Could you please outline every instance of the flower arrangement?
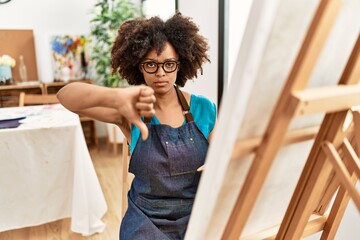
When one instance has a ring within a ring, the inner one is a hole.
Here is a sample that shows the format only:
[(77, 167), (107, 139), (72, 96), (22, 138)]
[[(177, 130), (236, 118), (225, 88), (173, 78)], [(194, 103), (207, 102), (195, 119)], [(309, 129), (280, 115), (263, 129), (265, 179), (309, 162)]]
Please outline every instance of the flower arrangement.
[(88, 41), (86, 37), (82, 35), (77, 36), (65, 35), (57, 35), (52, 37), (51, 42), (52, 57), (53, 61), (54, 71), (54, 76), (55, 80), (67, 81), (70, 79), (76, 79), (85, 78), (84, 73), (86, 76), (86, 67), (87, 65), (85, 48)]
[(11, 57), (8, 55), (5, 54), (1, 56), (0, 59), (0, 65), (8, 66), (13, 67), (15, 67), (16, 63), (15, 59)]
[(13, 79), (12, 76), (12, 72), (11, 68), (15, 67), (16, 63), (15, 59), (11, 57), (8, 55), (5, 54), (0, 57), (0, 85), (4, 85), (4, 84), (8, 85), (12, 83)]

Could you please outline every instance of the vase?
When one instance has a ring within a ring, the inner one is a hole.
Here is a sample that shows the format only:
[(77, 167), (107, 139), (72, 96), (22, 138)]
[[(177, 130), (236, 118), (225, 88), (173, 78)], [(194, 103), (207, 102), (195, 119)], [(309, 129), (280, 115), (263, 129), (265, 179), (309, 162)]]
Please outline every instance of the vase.
[(0, 65), (0, 80), (5, 83), (5, 82), (8, 83), (8, 82), (11, 83), (12, 79), (12, 74), (11, 67), (8, 65)]

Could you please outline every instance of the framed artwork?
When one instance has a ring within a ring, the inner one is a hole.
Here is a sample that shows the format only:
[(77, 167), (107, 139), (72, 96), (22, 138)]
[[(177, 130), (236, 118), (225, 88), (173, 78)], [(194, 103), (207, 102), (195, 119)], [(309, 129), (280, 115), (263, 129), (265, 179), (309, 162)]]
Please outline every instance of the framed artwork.
[(90, 38), (86, 36), (82, 35), (55, 35), (51, 37), (51, 52), (53, 69), (54, 73), (54, 77), (55, 81), (64, 81), (66, 82), (70, 80), (84, 79), (87, 78), (88, 73), (89, 53), (89, 46)]

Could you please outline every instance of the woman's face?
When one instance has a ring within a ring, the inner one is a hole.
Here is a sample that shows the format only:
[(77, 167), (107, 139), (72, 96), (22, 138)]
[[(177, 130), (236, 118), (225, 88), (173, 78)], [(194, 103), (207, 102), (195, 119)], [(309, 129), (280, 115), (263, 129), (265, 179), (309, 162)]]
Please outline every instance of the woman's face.
[(163, 51), (157, 56), (156, 50), (152, 50), (146, 55), (144, 59), (140, 65), (140, 71), (143, 73), (146, 84), (152, 88), (153, 88), (156, 94), (164, 94), (171, 90), (176, 80), (177, 74), (179, 68), (178, 63), (178, 55), (175, 50), (171, 44), (167, 42), (164, 47)]

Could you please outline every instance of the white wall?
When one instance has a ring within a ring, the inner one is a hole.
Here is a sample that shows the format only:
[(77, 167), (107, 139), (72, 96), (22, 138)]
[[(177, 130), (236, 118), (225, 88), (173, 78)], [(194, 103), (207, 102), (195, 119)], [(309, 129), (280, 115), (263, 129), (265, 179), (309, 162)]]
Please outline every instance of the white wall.
[(165, 20), (172, 16), (175, 12), (176, 11), (175, 6), (175, 0), (145, 0), (147, 1), (143, 2), (143, 7), (144, 15), (148, 17), (155, 16), (159, 16), (160, 18)]
[(218, 1), (214, 0), (198, 0), (194, 1), (184, 0), (179, 0), (179, 11), (184, 15), (193, 18), (194, 22), (198, 25), (200, 29), (200, 33), (207, 38), (210, 46), (210, 50), (209, 52), (211, 63), (209, 64), (205, 64), (203, 68), (203, 75), (198, 74), (198, 78), (193, 81), (189, 80), (184, 89), (193, 93), (203, 95), (209, 98), (215, 103), (217, 103), (217, 86), (218, 70), (217, 72), (218, 62), (217, 58), (218, 52)]

